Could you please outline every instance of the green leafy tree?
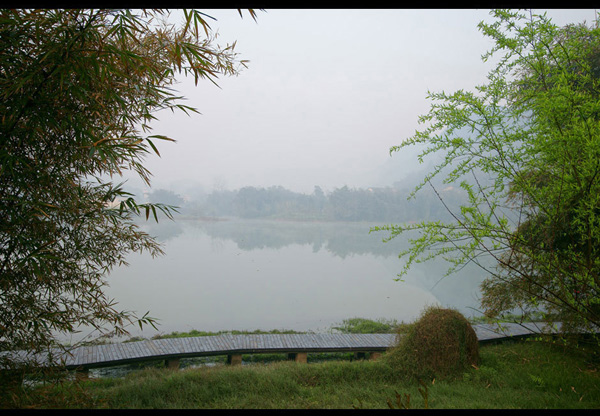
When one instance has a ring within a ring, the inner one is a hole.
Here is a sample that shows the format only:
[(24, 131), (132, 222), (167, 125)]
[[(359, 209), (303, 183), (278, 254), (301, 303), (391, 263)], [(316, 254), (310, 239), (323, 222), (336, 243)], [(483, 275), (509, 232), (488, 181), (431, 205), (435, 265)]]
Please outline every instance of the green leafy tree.
[[(197, 11), (183, 11), (183, 21), (175, 24), (168, 21), (169, 14), (159, 10), (4, 10), (0, 13), (0, 351), (25, 350), (34, 353), (46, 353), (55, 345), (56, 335), (76, 331), (80, 326), (97, 328), (103, 334), (126, 335), (128, 325), (153, 323), (151, 318), (117, 310), (115, 301), (104, 294), (106, 276), (114, 266), (125, 264), (127, 253), (147, 251), (154, 256), (162, 253), (159, 244), (134, 224), (136, 216), (157, 217), (157, 210), (171, 215), (171, 207), (160, 204), (137, 204), (134, 197), (112, 180), (127, 170), (135, 172), (149, 185), (150, 174), (143, 164), (144, 156), (153, 152), (159, 155), (155, 140), (174, 141), (165, 135), (153, 134), (150, 124), (159, 110), (198, 112), (193, 108), (182, 104), (173, 87), (178, 73), (215, 83), (220, 75), (236, 75), (244, 61), (239, 61), (232, 45), (218, 47), (208, 22), (209, 16)], [(0, 366), (7, 369), (18, 365), (7, 354), (0, 355)]]
[(480, 23), (479, 29), (496, 43), (484, 59), (500, 55), (497, 66), (489, 73), (487, 84), (478, 86), (474, 92), (460, 90), (452, 94), (430, 92), (428, 96), (434, 102), (429, 113), (419, 118), (427, 127), (390, 151), (417, 144), (427, 145), (419, 158), (441, 152), (445, 157), (414, 191), (430, 185), (444, 205), (444, 199), (430, 181), (440, 174), (446, 183), (458, 182), (468, 195), (468, 202), (451, 211), (453, 221), (428, 221), (410, 225), (392, 225), (373, 229), (388, 231), (390, 239), (404, 233), (410, 234), (411, 247), (400, 255), (408, 259), (400, 277), (415, 263), (441, 256), (450, 262), (449, 274), (469, 263), (476, 263), (488, 274), (482, 285), (482, 305), (488, 315), (495, 316), (508, 312), (543, 312), (548, 320), (561, 320), (564, 324), (563, 329), (594, 330), (599, 323), (600, 245), (600, 69), (600, 29), (582, 24), (558, 27), (546, 17), (517, 11), (492, 10), (495, 21), (489, 24)]

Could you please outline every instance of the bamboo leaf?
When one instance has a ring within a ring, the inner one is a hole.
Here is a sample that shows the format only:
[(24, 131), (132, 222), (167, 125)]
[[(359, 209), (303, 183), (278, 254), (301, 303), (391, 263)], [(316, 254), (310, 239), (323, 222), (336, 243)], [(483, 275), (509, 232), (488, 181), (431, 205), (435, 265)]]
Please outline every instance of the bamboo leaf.
[(147, 138), (146, 141), (147, 139), (147, 141), (150, 145), (154, 151), (159, 157), (161, 156), (157, 148), (151, 140)]

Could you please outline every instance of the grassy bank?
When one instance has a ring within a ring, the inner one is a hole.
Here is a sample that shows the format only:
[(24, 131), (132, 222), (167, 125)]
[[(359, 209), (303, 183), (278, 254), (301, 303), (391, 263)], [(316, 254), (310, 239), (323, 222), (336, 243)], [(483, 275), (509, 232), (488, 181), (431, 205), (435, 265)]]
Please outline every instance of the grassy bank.
[(452, 380), (423, 380), (426, 390), (416, 380), (409, 380), (390, 368), (385, 361), (331, 361), (306, 365), (285, 361), (232, 367), (223, 365), (175, 371), (165, 369), (149, 368), (132, 373), (123, 378), (93, 379), (76, 383), (66, 382), (61, 385), (40, 388), (22, 398), (18, 406), (45, 408), (59, 407), (86, 408), (270, 408), (278, 409), (299, 408), (386, 408), (399, 405), (397, 398), (401, 398), (404, 405), (409, 395), (411, 408), (600, 408), (600, 381), (597, 365), (591, 365), (584, 356), (551, 344), (529, 341), (510, 341), (495, 345), (482, 345), (480, 351), (480, 365)]

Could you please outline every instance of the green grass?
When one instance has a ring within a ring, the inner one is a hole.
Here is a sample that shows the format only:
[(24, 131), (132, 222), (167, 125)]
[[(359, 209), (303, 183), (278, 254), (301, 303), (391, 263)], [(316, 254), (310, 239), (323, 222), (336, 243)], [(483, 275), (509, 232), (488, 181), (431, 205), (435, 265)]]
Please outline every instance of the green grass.
[(333, 326), (332, 329), (342, 333), (351, 334), (358, 333), (362, 334), (377, 333), (395, 333), (400, 324), (395, 320), (389, 320), (383, 319), (374, 320), (356, 317), (344, 320), (342, 322), (339, 326)]
[[(295, 334), (306, 333), (292, 330), (272, 330), (268, 331), (260, 330), (249, 331), (239, 330), (217, 331), (218, 332), (200, 331), (195, 329), (188, 332), (179, 332), (175, 331), (168, 334), (163, 334), (155, 336), (151, 339), (181, 338), (186, 337), (213, 336), (223, 335), (262, 334)], [(133, 338), (127, 341), (134, 341), (143, 340), (143, 338), (139, 337)]]
[[(425, 408), (425, 402), (418, 390), (421, 386), (416, 382), (395, 371), (382, 359), (378, 361), (329, 361), (320, 363), (302, 364), (286, 361), (240, 366), (221, 365), (176, 371), (154, 368), (149, 368), (134, 372), (123, 378), (92, 379), (78, 383), (66, 382), (59, 386), (51, 386), (31, 392), (19, 405), (23, 407), (122, 408), (231, 408), (241, 409), (262, 408), (284, 409), (295, 408), (388, 408), (388, 400), (395, 405), (397, 394), (403, 397), (410, 396), (410, 408)], [(583, 355), (565, 350), (555, 345), (529, 341), (511, 341), (493, 345), (482, 345), (480, 349), (480, 364), (454, 379), (423, 380), (427, 388), (427, 406), (433, 408), (600, 408), (600, 381), (597, 362), (592, 366)]]

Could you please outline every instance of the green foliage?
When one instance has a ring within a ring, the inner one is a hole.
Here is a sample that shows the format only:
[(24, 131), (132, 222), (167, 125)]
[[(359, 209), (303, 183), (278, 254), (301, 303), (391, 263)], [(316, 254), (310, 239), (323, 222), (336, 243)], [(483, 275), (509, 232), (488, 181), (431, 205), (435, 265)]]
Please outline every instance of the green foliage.
[[(159, 244), (135, 225), (134, 218), (140, 216), (157, 218), (160, 211), (171, 217), (172, 207), (157, 203), (140, 204), (113, 179), (127, 170), (134, 171), (149, 185), (150, 173), (143, 165), (144, 157), (151, 153), (159, 154), (157, 141), (174, 141), (163, 134), (152, 134), (150, 124), (159, 110), (198, 112), (183, 104), (172, 88), (177, 73), (215, 82), (219, 75), (236, 75), (240, 64), (231, 46), (216, 46), (205, 15), (197, 11), (184, 11), (184, 21), (179, 24), (167, 23), (165, 11), (87, 10), (77, 9), (15, 10), (1, 9), (0, 14), (0, 351), (23, 350), (33, 353), (47, 353), (53, 345), (56, 334), (74, 332), (81, 326), (96, 328), (103, 333), (123, 335), (129, 323), (154, 324), (147, 314), (142, 317), (115, 309), (116, 302), (105, 295), (105, 276), (115, 266), (125, 264), (127, 253), (147, 251), (154, 256), (162, 253)], [(17, 363), (8, 355), (1, 355), (0, 367), (14, 367)]]
[(479, 346), (476, 334), (468, 321), (458, 311), (436, 307), (429, 307), (408, 331), (399, 333), (398, 344), (387, 353), (385, 357), (397, 370), (408, 376), (419, 378), (454, 377), (462, 375), (465, 370), (478, 364), (479, 354)]
[(195, 329), (188, 332), (177, 332), (177, 331), (167, 334), (162, 334), (153, 336), (152, 339), (179, 338), (190, 337), (211, 336), (215, 336), (227, 334), (231, 335), (252, 334), (287, 334), (306, 333), (292, 330), (271, 330), (267, 331), (263, 330), (255, 330), (251, 331), (247, 330), (232, 330), (212, 332), (208, 331), (200, 331)]
[(340, 326), (333, 326), (332, 329), (346, 334), (361, 333), (361, 334), (378, 333), (395, 333), (399, 324), (397, 321), (393, 319), (389, 320), (382, 318), (375, 320), (357, 317), (343, 320)]
[(510, 323), (537, 322), (542, 322), (549, 315), (542, 312), (536, 311), (532, 311), (526, 315), (510, 313), (504, 313), (493, 317), (484, 315), (475, 317), (470, 317), (469, 320), (472, 324), (487, 324)]
[[(494, 10), (494, 23), (479, 25), (481, 32), (496, 42), (484, 59), (501, 55), (497, 66), (489, 73), (487, 84), (476, 87), (474, 92), (460, 90), (454, 93), (428, 93), (432, 103), (430, 112), (419, 119), (427, 127), (390, 151), (394, 152), (411, 145), (426, 145), (420, 159), (436, 152), (446, 156), (415, 190), (417, 192), (429, 184), (453, 218), (450, 222), (434, 221), (374, 228), (389, 231), (389, 240), (405, 232), (413, 235), (410, 248), (400, 254), (408, 260), (400, 274), (405, 274), (413, 264), (440, 257), (450, 262), (449, 274), (470, 262), (479, 265), (488, 276), (482, 286), (482, 304), (487, 316), (494, 317), (506, 313), (543, 313), (548, 321), (556, 319), (563, 322), (563, 331), (594, 331), (600, 322), (600, 122), (600, 29), (583, 24), (558, 27), (545, 17), (511, 10)], [(457, 182), (468, 195), (468, 202), (452, 210), (430, 181), (439, 174), (446, 183)]]

